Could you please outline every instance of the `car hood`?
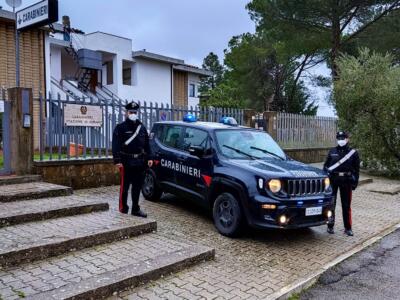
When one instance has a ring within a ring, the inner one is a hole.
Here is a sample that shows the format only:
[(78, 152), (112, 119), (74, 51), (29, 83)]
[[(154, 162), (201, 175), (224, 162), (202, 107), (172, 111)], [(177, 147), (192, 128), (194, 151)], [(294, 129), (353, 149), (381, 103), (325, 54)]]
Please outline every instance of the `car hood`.
[(228, 161), (233, 164), (260, 174), (266, 174), (275, 176), (279, 177), (302, 178), (306, 178), (321, 177), (326, 176), (326, 173), (322, 170), (306, 164), (293, 160), (281, 160), (272, 158), (270, 159), (257, 160), (253, 160), (233, 159)]

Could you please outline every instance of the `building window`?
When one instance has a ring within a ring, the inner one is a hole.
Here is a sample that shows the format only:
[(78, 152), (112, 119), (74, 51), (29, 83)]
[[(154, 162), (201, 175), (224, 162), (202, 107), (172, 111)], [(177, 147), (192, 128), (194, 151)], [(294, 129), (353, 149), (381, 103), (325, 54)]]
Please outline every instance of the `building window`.
[(130, 68), (127, 68), (123, 69), (123, 85), (132, 85), (132, 69)]
[(109, 85), (113, 84), (113, 61), (110, 61), (106, 63), (106, 67), (107, 79), (107, 85)]
[(196, 85), (194, 84), (189, 84), (189, 97), (196, 97)]

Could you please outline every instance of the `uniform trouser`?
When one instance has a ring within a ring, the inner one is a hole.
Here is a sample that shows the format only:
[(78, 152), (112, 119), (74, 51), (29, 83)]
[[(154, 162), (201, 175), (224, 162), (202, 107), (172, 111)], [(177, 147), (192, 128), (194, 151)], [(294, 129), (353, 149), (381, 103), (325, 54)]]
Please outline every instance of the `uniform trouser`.
[(143, 180), (144, 167), (140, 166), (135, 166), (135, 167), (123, 165), (120, 169), (120, 188), (119, 207), (119, 211), (123, 213), (128, 213), (129, 207), (127, 203), (129, 189), (132, 185), (131, 191), (132, 205), (132, 213), (140, 210), (139, 202), (139, 198)]
[(334, 198), (333, 215), (331, 218), (328, 222), (328, 227), (333, 228), (335, 223), (335, 210), (338, 190), (340, 190), (340, 195), (342, 207), (343, 220), (344, 226), (346, 230), (351, 230), (352, 228), (352, 214), (351, 210), (352, 192), (352, 187), (351, 183), (342, 183), (338, 184), (332, 183), (333, 194)]

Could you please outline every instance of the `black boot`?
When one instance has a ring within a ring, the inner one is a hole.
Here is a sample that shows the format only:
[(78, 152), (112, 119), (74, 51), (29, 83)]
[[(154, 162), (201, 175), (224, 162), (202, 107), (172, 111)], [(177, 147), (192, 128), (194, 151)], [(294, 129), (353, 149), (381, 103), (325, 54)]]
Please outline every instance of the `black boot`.
[(137, 211), (132, 211), (132, 213), (130, 213), (134, 216), (145, 218), (147, 218), (147, 214), (140, 209)]
[(332, 227), (328, 227), (327, 230), (328, 233), (330, 234), (334, 234), (334, 228)]
[(346, 229), (345, 232), (345, 234), (349, 236), (353, 236), (354, 235), (351, 229)]

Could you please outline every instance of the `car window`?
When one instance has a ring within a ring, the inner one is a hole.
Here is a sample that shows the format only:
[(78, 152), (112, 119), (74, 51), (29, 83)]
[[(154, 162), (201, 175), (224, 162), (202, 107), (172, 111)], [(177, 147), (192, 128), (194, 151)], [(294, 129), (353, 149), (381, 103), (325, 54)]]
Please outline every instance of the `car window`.
[(163, 139), (164, 127), (163, 125), (157, 125), (155, 132), (155, 137), (160, 141), (164, 140)]
[(162, 138), (160, 138), (160, 141), (165, 145), (169, 147), (176, 148), (180, 148), (179, 141), (180, 141), (181, 131), (181, 127), (179, 126), (165, 126), (163, 131)]
[(277, 143), (265, 132), (252, 130), (218, 130), (216, 133), (217, 141), (220, 151), (226, 156), (230, 158), (248, 158), (247, 154), (254, 157), (263, 158), (277, 157), (285, 159), (286, 155)]
[(204, 147), (206, 150), (208, 146), (208, 133), (202, 130), (201, 130), (194, 128), (186, 128), (185, 130), (183, 142), (183, 150), (188, 151), (189, 147), (192, 146), (199, 146)]

